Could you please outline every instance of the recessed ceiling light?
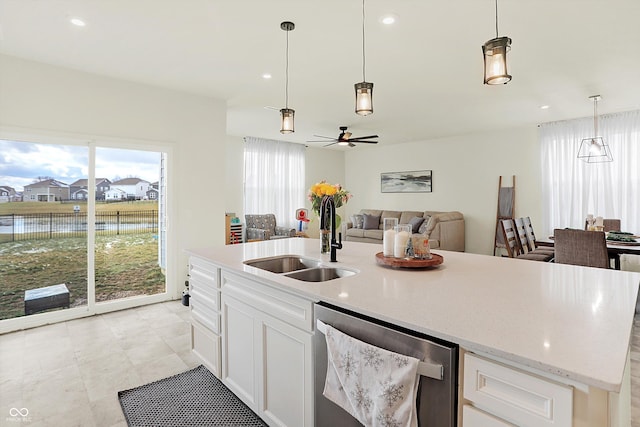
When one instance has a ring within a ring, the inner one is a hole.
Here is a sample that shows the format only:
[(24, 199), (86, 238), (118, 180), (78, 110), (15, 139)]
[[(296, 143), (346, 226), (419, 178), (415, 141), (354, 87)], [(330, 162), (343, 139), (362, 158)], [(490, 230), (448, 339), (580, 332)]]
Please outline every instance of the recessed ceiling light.
[(76, 17), (71, 17), (69, 20), (72, 24), (79, 27), (83, 27), (87, 25), (86, 24), (85, 21), (80, 18)]
[(272, 77), (272, 75), (268, 73), (264, 73), (263, 75), (262, 73), (262, 78), (265, 79), (271, 79)]
[(541, 108), (539, 109), (545, 110), (550, 108), (550, 106), (548, 105), (543, 105), (539, 107)]
[(380, 17), (379, 21), (383, 24), (386, 25), (391, 25), (397, 22), (397, 16), (393, 14), (388, 14)]

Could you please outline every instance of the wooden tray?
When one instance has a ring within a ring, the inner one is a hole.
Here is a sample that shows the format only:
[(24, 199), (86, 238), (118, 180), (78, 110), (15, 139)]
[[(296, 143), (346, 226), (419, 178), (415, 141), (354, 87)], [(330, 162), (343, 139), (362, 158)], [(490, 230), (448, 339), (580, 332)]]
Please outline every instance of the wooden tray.
[(382, 252), (380, 252), (375, 255), (377, 264), (384, 266), (395, 268), (423, 268), (434, 267), (443, 263), (444, 259), (440, 254), (431, 253), (432, 259), (416, 259), (404, 258), (384, 257)]

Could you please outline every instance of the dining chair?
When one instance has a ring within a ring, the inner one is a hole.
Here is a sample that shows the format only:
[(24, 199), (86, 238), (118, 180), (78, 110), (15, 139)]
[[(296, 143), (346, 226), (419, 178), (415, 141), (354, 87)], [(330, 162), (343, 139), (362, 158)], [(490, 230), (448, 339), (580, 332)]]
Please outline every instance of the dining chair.
[(546, 256), (545, 261), (549, 261), (553, 258), (554, 254), (553, 248), (542, 248), (536, 249), (535, 247), (529, 240), (526, 229), (524, 219), (522, 218), (514, 218), (514, 224), (516, 232), (516, 236), (519, 244), (520, 253), (525, 254), (540, 254)]
[(548, 254), (523, 253), (521, 248), (518, 242), (513, 220), (509, 219), (502, 219), (500, 223), (502, 230), (506, 249), (509, 257), (512, 258), (540, 261), (549, 261), (550, 259)]
[[(619, 219), (603, 219), (603, 230), (605, 233), (611, 231), (621, 231), (621, 220)], [(587, 230), (588, 226), (587, 222), (585, 220), (585, 230)]]
[(604, 232), (577, 230), (579, 229), (554, 229), (554, 236), (555, 258), (556, 263), (568, 264), (602, 268), (609, 268), (609, 259)]
[(523, 220), (530, 249), (532, 250), (536, 250), (550, 252), (554, 252), (554, 248), (546, 246), (538, 246), (537, 241), (534, 231), (530, 217), (525, 217), (521, 220)]

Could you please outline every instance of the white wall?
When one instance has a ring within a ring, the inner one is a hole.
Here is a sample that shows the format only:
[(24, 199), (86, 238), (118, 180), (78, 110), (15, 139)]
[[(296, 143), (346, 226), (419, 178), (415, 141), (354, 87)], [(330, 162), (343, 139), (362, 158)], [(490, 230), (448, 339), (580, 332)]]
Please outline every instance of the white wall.
[[(353, 214), (363, 208), (398, 210), (431, 210), (442, 211), (457, 210), (465, 215), (466, 251), (481, 254), (493, 254), (493, 249), (497, 202), (498, 181), (501, 174), (510, 184), (512, 175), (516, 175), (515, 216), (530, 216), (534, 225), (541, 224), (541, 186), (537, 134), (537, 128), (517, 128), (485, 133), (452, 137), (434, 140), (350, 150), (346, 152), (345, 165), (346, 186), (355, 196), (347, 207), (348, 215)], [(380, 193), (380, 173), (413, 170), (433, 170), (433, 191), (429, 193)]]
[(160, 142), (172, 147), (173, 158), (170, 162), (169, 177), (171, 235), (175, 240), (169, 242), (169, 254), (175, 265), (173, 277), (167, 278), (180, 292), (187, 272), (187, 257), (183, 250), (187, 248), (224, 244), (224, 195), (215, 194), (212, 190), (223, 185), (225, 177), (225, 147), (226, 105), (223, 101), (90, 74), (0, 55), (0, 130), (21, 128), (28, 132), (41, 131), (51, 135), (81, 135), (99, 140), (133, 140), (138, 144), (156, 146)]

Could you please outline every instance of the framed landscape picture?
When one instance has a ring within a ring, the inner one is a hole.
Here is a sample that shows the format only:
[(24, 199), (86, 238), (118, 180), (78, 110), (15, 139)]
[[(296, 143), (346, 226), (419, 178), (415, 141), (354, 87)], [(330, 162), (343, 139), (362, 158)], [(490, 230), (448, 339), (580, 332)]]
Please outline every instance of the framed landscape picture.
[(432, 170), (422, 170), (418, 171), (394, 172), (381, 173), (381, 192), (384, 193), (411, 192), (432, 192)]

